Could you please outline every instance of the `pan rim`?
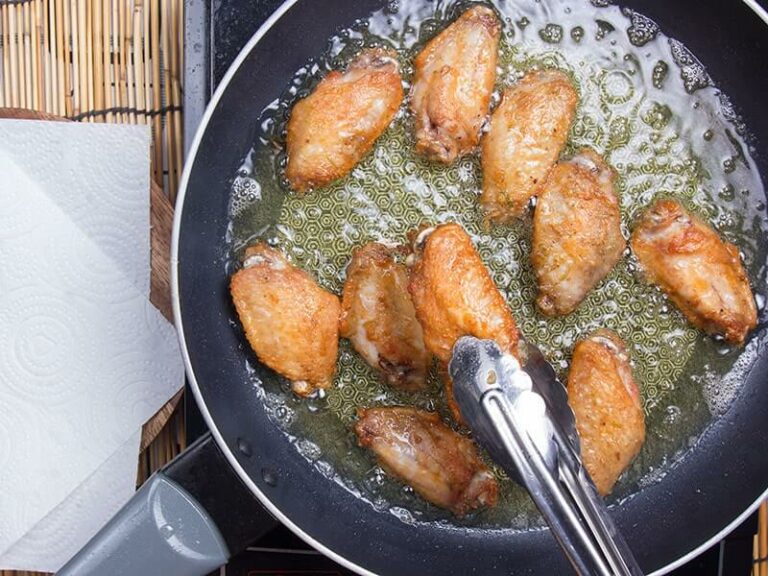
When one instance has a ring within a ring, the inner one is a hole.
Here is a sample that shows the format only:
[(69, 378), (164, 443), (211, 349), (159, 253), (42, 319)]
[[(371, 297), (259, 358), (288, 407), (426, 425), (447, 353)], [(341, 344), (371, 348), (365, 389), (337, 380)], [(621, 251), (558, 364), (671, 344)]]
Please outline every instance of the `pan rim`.
[[(244, 62), (263, 37), (286, 12), (300, 0), (285, 0), (260, 27), (242, 48), (219, 83), (206, 108), (188, 151), (177, 195), (172, 232), (170, 264), (171, 297), (174, 321), (187, 376), (196, 402), (206, 424), (227, 461), (247, 487), (273, 516), (308, 544), (341, 565), (363, 576), (379, 576), (342, 556), (315, 539), (296, 524), (263, 493), (240, 464), (219, 430), (207, 406), (193, 369), (184, 333), (179, 286), (179, 262), (178, 258), (184, 203), (193, 166), (197, 158), (197, 154), (211, 118), (228, 86)], [(670, 563), (649, 574), (649, 576), (662, 576), (691, 560), (724, 538), (750, 516), (768, 496), (768, 486), (762, 494), (740, 514), (713, 536)], [(768, 12), (755, 0), (741, 0), (751, 11), (768, 26)]]

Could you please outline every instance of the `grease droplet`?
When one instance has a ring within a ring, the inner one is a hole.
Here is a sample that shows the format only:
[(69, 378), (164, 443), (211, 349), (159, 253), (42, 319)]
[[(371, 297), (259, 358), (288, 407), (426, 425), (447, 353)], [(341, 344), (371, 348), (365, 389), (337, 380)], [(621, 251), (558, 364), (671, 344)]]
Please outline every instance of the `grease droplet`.
[(263, 481), (268, 485), (273, 487), (277, 485), (278, 481), (276, 473), (270, 468), (262, 468), (261, 473)]

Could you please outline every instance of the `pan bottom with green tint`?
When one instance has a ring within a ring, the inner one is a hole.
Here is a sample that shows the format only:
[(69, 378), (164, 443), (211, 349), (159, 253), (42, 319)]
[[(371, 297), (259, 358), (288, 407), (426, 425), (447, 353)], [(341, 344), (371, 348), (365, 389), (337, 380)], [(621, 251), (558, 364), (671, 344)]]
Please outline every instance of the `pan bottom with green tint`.
[[(447, 167), (427, 163), (415, 155), (407, 103), (368, 156), (347, 177), (325, 188), (301, 196), (289, 192), (282, 181), (284, 126), (292, 101), (308, 92), (327, 69), (341, 66), (365, 44), (389, 44), (398, 50), (406, 79), (412, 74), (410, 63), (421, 46), (466, 6), (408, 0), (331, 39), (329, 51), (298, 72), (284, 95), (261, 115), (259, 140), (234, 179), (232, 194), (232, 256), (235, 261), (250, 241), (265, 240), (283, 250), (293, 263), (311, 273), (325, 287), (339, 294), (353, 248), (370, 241), (404, 243), (408, 232), (420, 225), (456, 221), (465, 226), (511, 309), (525, 338), (538, 345), (565, 378), (574, 342), (600, 327), (614, 329), (627, 343), (646, 411), (648, 437), (641, 453), (616, 487), (613, 502), (661, 479), (670, 465), (694, 443), (710, 421), (725, 410), (757, 355), (754, 341), (740, 350), (696, 332), (658, 290), (644, 283), (629, 252), (572, 315), (557, 319), (544, 318), (534, 307), (536, 288), (530, 261), (531, 218), (503, 226), (487, 226), (477, 201), (482, 181), (478, 155), (468, 156)], [(587, 145), (602, 154), (617, 171), (623, 223), (627, 236), (640, 212), (660, 195), (680, 199), (741, 249), (753, 288), (764, 285), (766, 252), (764, 191), (745, 142), (747, 133), (694, 56), (681, 44), (662, 35), (648, 19), (617, 7), (543, 0), (523, 6), (501, 1), (494, 4), (504, 19), (495, 102), (503, 89), (533, 67), (559, 68), (572, 76), (581, 97), (565, 156)], [(424, 502), (409, 488), (389, 478), (359, 446), (350, 430), (357, 407), (408, 404), (448, 413), (436, 375), (431, 374), (429, 392), (413, 395), (392, 390), (343, 340), (334, 387), (321, 396), (305, 400), (294, 397), (283, 378), (252, 378), (269, 413), (313, 466), (382, 510), (406, 521), (524, 529), (542, 522), (527, 494), (497, 470), (502, 486), (499, 506), (460, 520)]]

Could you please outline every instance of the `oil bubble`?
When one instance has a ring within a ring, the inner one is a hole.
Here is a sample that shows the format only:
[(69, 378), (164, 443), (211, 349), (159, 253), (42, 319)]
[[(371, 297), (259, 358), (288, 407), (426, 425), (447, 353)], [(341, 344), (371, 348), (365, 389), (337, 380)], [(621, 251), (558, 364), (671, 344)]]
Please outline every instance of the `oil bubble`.
[(583, 38), (585, 33), (583, 28), (580, 26), (573, 27), (570, 32), (570, 35), (573, 41), (579, 43)]
[(561, 25), (549, 23), (544, 28), (539, 31), (539, 35), (541, 39), (548, 43), (552, 44), (556, 44), (561, 42), (563, 37), (563, 29)]

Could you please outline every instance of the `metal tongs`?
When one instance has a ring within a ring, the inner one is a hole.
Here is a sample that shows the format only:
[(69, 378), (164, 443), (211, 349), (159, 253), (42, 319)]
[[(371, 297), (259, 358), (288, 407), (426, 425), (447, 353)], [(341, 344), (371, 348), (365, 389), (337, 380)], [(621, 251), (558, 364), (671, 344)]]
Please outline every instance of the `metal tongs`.
[(495, 342), (467, 336), (457, 340), (448, 369), (453, 382), (453, 392), (462, 414), (476, 438), (498, 464), (528, 490), (576, 572), (581, 575), (643, 575), (626, 542), (616, 527), (595, 487), (581, 463), (579, 442), (574, 415), (567, 402), (567, 394), (552, 368), (536, 347), (526, 344), (527, 360), (524, 369), (513, 356), (503, 353)]

